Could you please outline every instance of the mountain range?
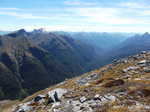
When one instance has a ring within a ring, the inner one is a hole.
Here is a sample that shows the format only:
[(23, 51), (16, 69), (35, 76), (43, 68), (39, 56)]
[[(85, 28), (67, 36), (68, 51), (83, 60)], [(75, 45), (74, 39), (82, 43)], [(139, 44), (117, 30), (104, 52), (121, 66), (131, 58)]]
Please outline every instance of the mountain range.
[(23, 28), (21, 30), (7, 34), (3, 36), (0, 36), (0, 76), (1, 80), (0, 85), (0, 99), (7, 99), (21, 98), (40, 90), (64, 80), (78, 75), (94, 68), (96, 66), (99, 64), (93, 66), (89, 65), (96, 61), (96, 54), (94, 50), (89, 46), (83, 43), (81, 43), (69, 37), (65, 36), (58, 35), (51, 33), (44, 32), (40, 30), (38, 30), (31, 32), (26, 32)]
[(13, 32), (0, 36), (0, 80), (1, 78), (0, 87), (0, 99), (10, 99), (23, 98), (35, 92), (68, 79), (69, 78), (75, 77), (83, 73), (87, 72), (105, 65), (117, 59), (123, 58), (132, 55), (136, 54), (142, 51), (149, 51), (150, 35), (149, 33), (142, 34), (124, 33), (90, 33), (80, 32), (76, 33), (68, 32), (46, 32), (41, 29), (28, 32), (23, 29)]
[(97, 32), (53, 32), (57, 34), (72, 36), (71, 37), (77, 40), (83, 41), (84, 42), (88, 44), (93, 46), (98, 49), (102, 49), (106, 50), (110, 49), (114, 47), (128, 38), (133, 36), (136, 34), (134, 33), (113, 33), (101, 32), (103, 33)]

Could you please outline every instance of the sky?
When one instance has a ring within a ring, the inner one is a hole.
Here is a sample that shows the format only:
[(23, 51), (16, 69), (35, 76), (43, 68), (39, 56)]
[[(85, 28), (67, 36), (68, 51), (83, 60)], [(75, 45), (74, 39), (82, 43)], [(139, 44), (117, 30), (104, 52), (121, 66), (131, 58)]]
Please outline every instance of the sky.
[(0, 0), (0, 30), (7, 31), (12, 31), (24, 28), (25, 29), (29, 31), (35, 29), (43, 28), (48, 31), (72, 31), (79, 32), (77, 31), (98, 32), (149, 32), (150, 30), (150, 0)]

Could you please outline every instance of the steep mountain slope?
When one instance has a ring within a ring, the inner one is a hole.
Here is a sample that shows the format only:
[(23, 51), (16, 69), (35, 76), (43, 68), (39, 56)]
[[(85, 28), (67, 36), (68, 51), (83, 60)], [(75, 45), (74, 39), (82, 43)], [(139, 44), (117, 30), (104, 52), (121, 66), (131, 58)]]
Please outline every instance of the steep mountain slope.
[(150, 49), (150, 34), (148, 33), (146, 33), (142, 35), (135, 35), (135, 36), (128, 39), (124, 41), (119, 45), (116, 47), (118, 48), (116, 48), (109, 52), (112, 52), (112, 58), (120, 58), (136, 54), (142, 51), (149, 51)]
[(149, 112), (150, 108), (150, 75), (149, 77), (150, 69), (150, 52), (140, 52), (142, 53), (132, 56), (119, 60), (100, 69), (95, 70), (85, 74), (79, 77), (65, 81), (59, 84), (38, 92), (33, 95), (28, 97), (18, 104), (12, 108), (12, 112), (28, 112), (32, 111), (37, 112), (90, 112)]
[[(60, 62), (65, 64), (68, 68), (68, 69), (72, 69), (77, 72), (81, 73), (85, 72), (85, 68), (86, 70), (90, 70), (93, 68), (99, 67), (100, 63), (95, 63), (97, 61), (97, 57), (100, 57), (96, 53), (93, 47), (83, 42), (75, 40), (68, 36), (60, 35), (52, 33), (48, 33), (40, 31), (41, 30), (37, 30), (32, 32), (31, 32), (29, 37), (31, 41), (35, 43), (41, 47), (48, 51), (55, 56), (56, 59), (60, 61)], [(80, 72), (78, 71), (80, 68)], [(93, 63), (94, 63), (95, 64), (91, 65)], [(34, 33), (37, 32), (39, 33)]]
[[(90, 70), (97, 67), (101, 65), (100, 60), (98, 64), (97, 62), (99, 59), (97, 58), (101, 56), (97, 54), (93, 46), (90, 45), (85, 42), (79, 41), (71, 38), (71, 37), (63, 35), (56, 34), (48, 32), (46, 32), (41, 29), (35, 30), (31, 32), (27, 32), (23, 29), (22, 29), (18, 31), (10, 34), (8, 35), (13, 37), (20, 36), (26, 36), (28, 39), (29, 40), (36, 45), (37, 45), (48, 51), (50, 53), (59, 61), (64, 64), (69, 68), (67, 69), (73, 69), (73, 72), (78, 72), (78, 74), (82, 73), (88, 70)], [(101, 50), (98, 51), (101, 52)], [(80, 71), (77, 70), (81, 69), (80, 70)]]
[(66, 78), (70, 78), (78, 75), (91, 69), (97, 66), (90, 66), (96, 61), (95, 57), (95, 53), (93, 49), (89, 46), (73, 40), (71, 38), (58, 35), (51, 33), (43, 32), (38, 30), (31, 32), (27, 32), (23, 29), (20, 30), (0, 37), (0, 75), (1, 79), (0, 86), (0, 99), (15, 98), (21, 98), (39, 90), (47, 87), (50, 85), (55, 84), (66, 79)]
[[(14, 38), (6, 36), (2, 36), (4, 37), (0, 37), (0, 43), (1, 41), (0, 48), (0, 56), (1, 68), (0, 66), (1, 72), (0, 71), (1, 80), (0, 84), (1, 90), (1, 94), (0, 99), (7, 98), (12, 98), (21, 97), (25, 95), (30, 94), (38, 90), (43, 88), (43, 89), (50, 85), (56, 83), (60, 81), (59, 76), (63, 75), (62, 76), (61, 79), (65, 79), (65, 74), (66, 72), (64, 68), (59, 62), (55, 60), (53, 56), (52, 56), (46, 51), (38, 47), (33, 45), (24, 37), (16, 37)], [(54, 81), (50, 79), (53, 77)], [(60, 69), (60, 68), (64, 69), (64, 71)], [(35, 88), (30, 88), (32, 86)]]

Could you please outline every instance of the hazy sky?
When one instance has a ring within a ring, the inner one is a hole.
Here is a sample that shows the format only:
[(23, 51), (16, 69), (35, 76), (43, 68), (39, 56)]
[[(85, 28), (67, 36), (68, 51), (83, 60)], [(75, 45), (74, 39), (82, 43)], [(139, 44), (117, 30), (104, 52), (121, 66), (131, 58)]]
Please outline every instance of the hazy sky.
[(53, 30), (76, 31), (85, 31), (108, 32), (143, 32), (150, 31), (150, 0), (0, 0), (0, 30), (17, 30), (21, 28), (25, 28), (27, 30), (37, 29), (40, 28), (44, 28), (47, 30)]

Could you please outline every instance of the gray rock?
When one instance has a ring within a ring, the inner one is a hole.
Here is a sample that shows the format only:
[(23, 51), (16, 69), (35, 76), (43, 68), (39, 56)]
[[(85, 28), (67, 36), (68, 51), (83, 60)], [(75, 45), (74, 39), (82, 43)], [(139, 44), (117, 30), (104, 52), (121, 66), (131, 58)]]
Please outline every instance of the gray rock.
[(83, 96), (83, 97), (80, 98), (80, 102), (82, 103), (86, 101), (87, 99), (87, 98)]
[(66, 93), (67, 93), (67, 90), (66, 89), (58, 88), (56, 89), (55, 89), (51, 91), (48, 92), (49, 97), (51, 97), (54, 102), (56, 102), (61, 99), (62, 96)]
[(95, 73), (90, 74), (89, 76), (85, 77), (82, 78), (77, 81), (77, 84), (82, 85), (84, 85), (91, 81), (96, 80), (98, 77), (99, 76)]

